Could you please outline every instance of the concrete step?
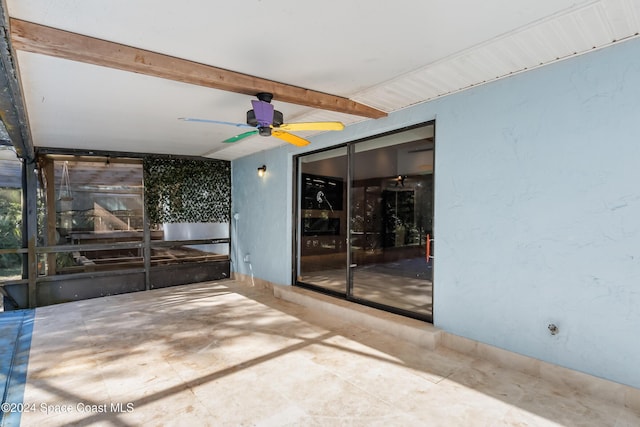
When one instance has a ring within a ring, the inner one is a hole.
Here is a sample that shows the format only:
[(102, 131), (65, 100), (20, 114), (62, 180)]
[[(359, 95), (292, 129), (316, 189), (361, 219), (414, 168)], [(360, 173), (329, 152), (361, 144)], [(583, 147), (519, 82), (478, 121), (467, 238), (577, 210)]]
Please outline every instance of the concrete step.
[(378, 331), (407, 341), (428, 349), (433, 350), (439, 345), (442, 335), (442, 331), (427, 322), (421, 321), (390, 313), (370, 307), (294, 286), (273, 285), (273, 292), (276, 297), (311, 309), (320, 311), (329, 316), (370, 329)]

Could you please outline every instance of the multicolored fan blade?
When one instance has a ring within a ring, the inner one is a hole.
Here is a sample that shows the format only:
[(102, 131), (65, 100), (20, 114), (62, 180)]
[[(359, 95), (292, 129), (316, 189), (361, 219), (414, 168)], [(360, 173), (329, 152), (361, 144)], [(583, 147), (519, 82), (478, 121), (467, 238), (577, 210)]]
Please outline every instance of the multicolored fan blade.
[(340, 122), (309, 122), (305, 123), (286, 123), (281, 125), (276, 129), (287, 131), (310, 131), (315, 130), (336, 131), (340, 131), (344, 129), (344, 124)]
[(250, 131), (234, 136), (223, 141), (221, 142), (226, 143), (233, 143), (253, 135), (255, 135), (259, 133), (260, 132), (256, 129), (257, 130)]
[(251, 126), (247, 124), (222, 121), (205, 119), (193, 118), (179, 118), (179, 120), (193, 122), (211, 123), (218, 124), (229, 125), (239, 127), (245, 127), (252, 128), (255, 126)]
[(289, 143), (298, 146), (305, 146), (311, 143), (307, 140), (290, 133), (279, 130), (278, 131), (275, 127), (272, 131), (272, 136), (276, 137)]
[(270, 126), (273, 122), (274, 114), (274, 106), (268, 102), (252, 100), (251, 102), (252, 104), (254, 113), (259, 127), (266, 127)]

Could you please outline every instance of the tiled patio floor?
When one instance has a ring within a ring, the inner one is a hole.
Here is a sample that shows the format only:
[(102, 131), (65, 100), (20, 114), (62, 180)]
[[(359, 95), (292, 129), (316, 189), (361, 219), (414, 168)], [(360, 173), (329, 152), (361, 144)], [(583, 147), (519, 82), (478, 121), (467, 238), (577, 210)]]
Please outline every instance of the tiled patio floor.
[(21, 426), (180, 426), (595, 426), (640, 426), (640, 413), (596, 399), (581, 392), (443, 348), (431, 351), (372, 330), (326, 318), (322, 313), (275, 298), (271, 291), (231, 281), (197, 284), (37, 308), (24, 399), (29, 411), (22, 414)]

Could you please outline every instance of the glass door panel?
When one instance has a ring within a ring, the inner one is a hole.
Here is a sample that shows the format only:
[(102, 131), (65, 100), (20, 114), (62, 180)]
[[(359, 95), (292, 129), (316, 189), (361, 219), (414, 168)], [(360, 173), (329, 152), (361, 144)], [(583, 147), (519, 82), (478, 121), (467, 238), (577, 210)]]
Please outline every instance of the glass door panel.
[(347, 144), (343, 147), (297, 156), (297, 182), (296, 285), (339, 295), (347, 299), (409, 316), (431, 321), (433, 280), (430, 244), (433, 236), (433, 205), (434, 123), (429, 123)]
[(347, 275), (347, 164), (347, 147), (342, 147), (298, 158), (298, 189), (299, 211), (297, 273), (297, 282), (322, 288), (326, 291), (346, 295)]
[(432, 235), (433, 173), (433, 125), (391, 135), (393, 138), (379, 138), (367, 143), (356, 144), (351, 147), (352, 156), (350, 229), (351, 253), (351, 278), (350, 297), (408, 312), (427, 318), (432, 317), (432, 268), (426, 252), (427, 238)]

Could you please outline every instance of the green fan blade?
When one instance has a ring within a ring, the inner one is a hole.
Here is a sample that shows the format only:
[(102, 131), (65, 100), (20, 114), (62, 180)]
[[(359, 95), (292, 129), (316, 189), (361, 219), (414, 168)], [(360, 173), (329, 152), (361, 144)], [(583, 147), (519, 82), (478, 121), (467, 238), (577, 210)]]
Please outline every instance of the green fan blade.
[(236, 142), (247, 137), (258, 134), (259, 131), (257, 129), (251, 131), (240, 134), (227, 139), (222, 142), (224, 143), (231, 143)]

